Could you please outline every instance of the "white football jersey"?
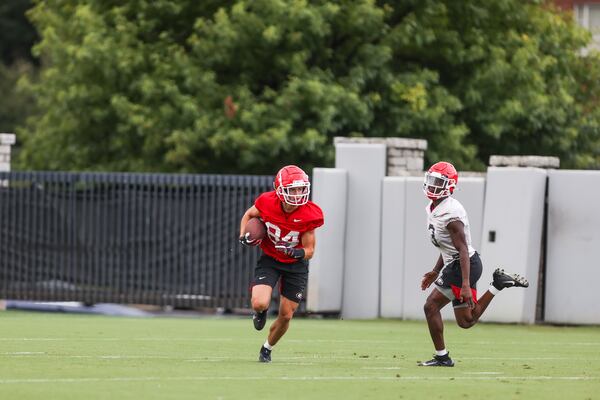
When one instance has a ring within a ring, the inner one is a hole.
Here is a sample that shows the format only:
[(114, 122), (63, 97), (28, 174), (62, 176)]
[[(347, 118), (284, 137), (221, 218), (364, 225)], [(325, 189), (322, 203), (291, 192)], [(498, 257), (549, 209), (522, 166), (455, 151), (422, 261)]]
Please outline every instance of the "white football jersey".
[(447, 228), (448, 223), (459, 220), (464, 224), (464, 232), (470, 258), (475, 253), (475, 249), (471, 246), (471, 239), (470, 228), (467, 214), (461, 203), (450, 196), (441, 201), (431, 212), (431, 201), (426, 208), (428, 219), (428, 229), (432, 243), (439, 248), (443, 258), (444, 266), (459, 258), (458, 250), (453, 245), (450, 234)]

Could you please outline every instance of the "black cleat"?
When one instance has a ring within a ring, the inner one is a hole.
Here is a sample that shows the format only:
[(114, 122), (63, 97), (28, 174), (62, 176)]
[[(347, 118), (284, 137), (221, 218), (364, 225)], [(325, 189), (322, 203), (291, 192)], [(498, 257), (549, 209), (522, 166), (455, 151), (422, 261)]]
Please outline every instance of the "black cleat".
[(263, 329), (266, 323), (267, 317), (267, 310), (266, 310), (259, 312), (255, 312), (253, 316), (253, 322), (255, 329), (259, 331)]
[(426, 366), (431, 367), (429, 366), (447, 367), (451, 367), (455, 366), (453, 360), (449, 357), (449, 353), (445, 354), (447, 355), (442, 356), (434, 355), (434, 358), (428, 361), (421, 362), (417, 365), (420, 366)]
[(266, 347), (262, 346), (260, 350), (259, 355), (258, 361), (261, 362), (266, 363), (270, 363), (271, 361), (271, 350), (268, 350)]
[(492, 284), (496, 289), (501, 290), (504, 288), (515, 287), (522, 287), (527, 288), (529, 285), (528, 281), (523, 277), (517, 274), (510, 274), (506, 273), (503, 269), (497, 268), (493, 274), (493, 280)]

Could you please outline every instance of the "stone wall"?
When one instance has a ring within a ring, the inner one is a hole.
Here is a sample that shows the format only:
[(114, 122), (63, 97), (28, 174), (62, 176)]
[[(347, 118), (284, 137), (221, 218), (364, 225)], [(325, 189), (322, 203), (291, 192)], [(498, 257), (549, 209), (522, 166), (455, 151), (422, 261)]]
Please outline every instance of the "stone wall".
[(496, 167), (535, 167), (545, 169), (557, 169), (560, 165), (560, 160), (558, 157), (540, 156), (535, 156), (531, 155), (525, 156), (509, 156), (491, 155), (489, 161), (489, 166)]
[(0, 171), (11, 171), (11, 148), (15, 143), (15, 135), (10, 133), (0, 133)]

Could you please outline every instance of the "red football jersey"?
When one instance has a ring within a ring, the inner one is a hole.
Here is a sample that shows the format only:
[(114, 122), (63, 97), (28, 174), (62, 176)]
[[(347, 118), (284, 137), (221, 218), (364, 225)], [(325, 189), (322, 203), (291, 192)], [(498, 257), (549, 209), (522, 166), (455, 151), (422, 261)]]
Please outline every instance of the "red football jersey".
[(313, 230), (323, 225), (324, 221), (323, 213), (320, 207), (311, 201), (304, 205), (298, 206), (297, 209), (290, 213), (284, 212), (281, 203), (281, 202), (274, 191), (262, 193), (255, 201), (255, 207), (259, 210), (261, 217), (267, 228), (267, 237), (261, 242), (260, 246), (264, 253), (280, 262), (287, 263), (293, 263), (299, 261), (275, 249), (275, 244), (283, 244), (289, 247), (302, 248), (302, 236), (305, 232)]

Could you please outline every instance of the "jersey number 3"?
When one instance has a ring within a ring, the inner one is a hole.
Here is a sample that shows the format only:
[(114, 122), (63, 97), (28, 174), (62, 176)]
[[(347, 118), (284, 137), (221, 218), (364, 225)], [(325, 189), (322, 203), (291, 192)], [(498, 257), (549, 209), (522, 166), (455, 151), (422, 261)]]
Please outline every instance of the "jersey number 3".
[(439, 247), (440, 247), (438, 242), (437, 241), (435, 237), (435, 229), (433, 225), (431, 224), (429, 224), (428, 229), (430, 232), (431, 236), (431, 240), (434, 246)]
[(281, 229), (276, 225), (269, 222), (265, 222), (267, 233), (271, 241), (276, 245), (280, 244), (284, 244), (288, 247), (295, 247), (299, 242), (299, 231), (289, 231), (289, 233), (283, 237), (281, 237)]

